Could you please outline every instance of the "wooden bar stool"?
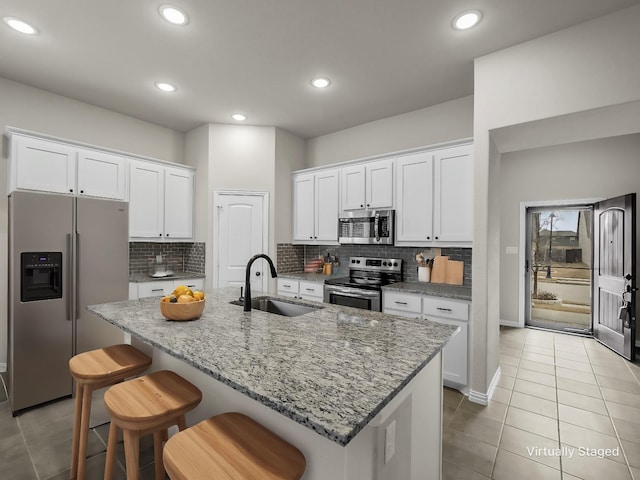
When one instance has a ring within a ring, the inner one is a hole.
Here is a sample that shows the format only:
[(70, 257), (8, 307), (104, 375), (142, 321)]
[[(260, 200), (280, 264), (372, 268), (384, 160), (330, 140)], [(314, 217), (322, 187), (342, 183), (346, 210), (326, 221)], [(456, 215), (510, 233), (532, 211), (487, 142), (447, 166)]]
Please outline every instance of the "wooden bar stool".
[(111, 422), (108, 440), (104, 479), (111, 480), (114, 467), (118, 429), (123, 429), (127, 480), (139, 480), (139, 438), (147, 434), (154, 433), (155, 479), (160, 480), (165, 478), (162, 454), (162, 444), (168, 437), (167, 428), (176, 424), (181, 431), (186, 428), (185, 414), (197, 406), (203, 397), (199, 389), (174, 372), (164, 370), (156, 372), (113, 386), (107, 390), (104, 396), (105, 405), (111, 416)]
[(301, 478), (306, 468), (305, 456), (296, 448), (249, 417), (234, 411), (212, 417), (176, 434), (169, 439), (164, 448), (164, 462), (166, 470), (171, 480), (189, 480), (209, 478), (220, 480), (250, 479), (255, 480), (296, 480)]
[(75, 415), (74, 419), (71, 468), (70, 473), (71, 479), (84, 479), (86, 466), (86, 453), (91, 409), (92, 391), (120, 382), (126, 378), (135, 376), (146, 370), (152, 363), (151, 358), (129, 345), (121, 344), (82, 353), (71, 358), (69, 362), (70, 372), (76, 383)]

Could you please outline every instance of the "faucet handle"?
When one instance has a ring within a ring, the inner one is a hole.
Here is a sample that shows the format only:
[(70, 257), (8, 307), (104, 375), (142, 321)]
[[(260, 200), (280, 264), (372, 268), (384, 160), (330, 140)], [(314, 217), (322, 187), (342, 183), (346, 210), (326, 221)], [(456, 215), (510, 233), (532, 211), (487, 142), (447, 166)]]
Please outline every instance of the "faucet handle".
[(244, 287), (241, 286), (240, 289), (240, 294), (239, 301), (244, 301), (244, 296), (243, 291)]

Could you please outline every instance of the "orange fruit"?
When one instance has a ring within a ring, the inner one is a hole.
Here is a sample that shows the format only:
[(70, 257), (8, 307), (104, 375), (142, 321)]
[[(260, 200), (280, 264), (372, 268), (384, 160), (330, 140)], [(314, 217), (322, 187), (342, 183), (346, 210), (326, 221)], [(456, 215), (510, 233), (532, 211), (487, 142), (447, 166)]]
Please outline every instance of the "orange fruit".
[(188, 287), (184, 285), (179, 285), (173, 292), (173, 293), (176, 297), (180, 297), (182, 295), (188, 295), (193, 296), (193, 294), (192, 290)]
[(171, 298), (171, 296), (169, 295), (165, 296), (160, 300), (164, 303), (169, 303)]
[(193, 296), (187, 294), (183, 294), (179, 296), (178, 297), (177, 302), (180, 303), (188, 303), (193, 302), (195, 301), (193, 297)]
[(197, 301), (203, 300), (205, 295), (204, 296), (204, 292), (200, 291), (196, 291), (194, 292), (193, 293), (193, 298)]

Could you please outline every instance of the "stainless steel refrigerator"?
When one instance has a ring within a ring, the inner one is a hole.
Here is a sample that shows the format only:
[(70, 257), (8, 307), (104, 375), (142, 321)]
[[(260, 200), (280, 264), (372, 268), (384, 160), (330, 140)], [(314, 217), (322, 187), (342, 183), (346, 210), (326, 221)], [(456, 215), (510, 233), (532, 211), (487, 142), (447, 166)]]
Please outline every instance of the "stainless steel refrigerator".
[(9, 198), (9, 288), (8, 297), (9, 333), (9, 396), (13, 413), (51, 400), (72, 395), (73, 384), (68, 368), (68, 361), (75, 354), (123, 341), (122, 331), (87, 311), (87, 305), (128, 299), (128, 204), (123, 202), (80, 197), (24, 192), (13, 192)]

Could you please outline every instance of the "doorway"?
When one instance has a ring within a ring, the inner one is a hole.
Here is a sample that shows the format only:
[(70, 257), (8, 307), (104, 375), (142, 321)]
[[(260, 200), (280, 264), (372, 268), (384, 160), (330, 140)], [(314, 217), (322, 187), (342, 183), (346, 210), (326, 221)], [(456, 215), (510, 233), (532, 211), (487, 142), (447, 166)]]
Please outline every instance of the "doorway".
[[(215, 284), (219, 288), (231, 286), (244, 287), (247, 261), (254, 255), (260, 253), (268, 254), (268, 222), (269, 200), (268, 192), (252, 192), (222, 191), (213, 193), (213, 224), (214, 228), (213, 237), (214, 241), (213, 252), (213, 269)], [(267, 291), (268, 287), (267, 279), (269, 275), (265, 275), (265, 262), (254, 262), (251, 271), (251, 290), (256, 291)]]
[(526, 256), (525, 264), (526, 278), (526, 288), (525, 325), (529, 326), (570, 333), (588, 335), (592, 335), (592, 301), (591, 297), (593, 273), (592, 260), (593, 242), (592, 225), (593, 209), (592, 205), (554, 205), (538, 207), (530, 207), (526, 209)]

